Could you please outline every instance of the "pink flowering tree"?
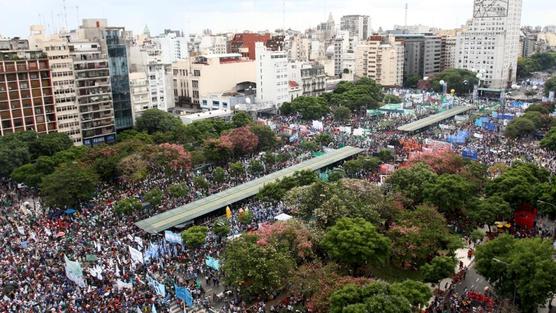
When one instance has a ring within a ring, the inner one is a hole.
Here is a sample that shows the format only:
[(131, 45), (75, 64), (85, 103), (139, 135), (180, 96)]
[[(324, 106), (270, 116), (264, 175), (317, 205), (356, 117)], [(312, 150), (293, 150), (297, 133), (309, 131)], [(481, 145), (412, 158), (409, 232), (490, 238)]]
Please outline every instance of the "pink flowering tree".
[(285, 251), (291, 251), (298, 262), (312, 258), (314, 255), (313, 247), (314, 247), (312, 240), (313, 236), (308, 228), (303, 223), (292, 220), (285, 222), (277, 222), (273, 224), (263, 224), (256, 232), (257, 238), (258, 236), (257, 244), (263, 246), (273, 246), (278, 249), (285, 249)]

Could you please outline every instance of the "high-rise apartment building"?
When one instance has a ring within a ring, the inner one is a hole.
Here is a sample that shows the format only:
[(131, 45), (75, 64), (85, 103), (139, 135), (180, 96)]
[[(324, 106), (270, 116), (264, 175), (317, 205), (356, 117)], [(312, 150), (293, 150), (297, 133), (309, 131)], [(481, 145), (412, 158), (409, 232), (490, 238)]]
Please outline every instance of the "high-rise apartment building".
[(77, 102), (79, 107), (83, 144), (89, 146), (115, 142), (115, 124), (109, 63), (107, 55), (103, 53), (99, 43), (95, 42), (72, 42), (70, 45), (70, 52), (73, 57), (74, 70), (77, 92)]
[(519, 42), (522, 4), (522, 0), (474, 0), (473, 18), (466, 24), (463, 31), (458, 33), (456, 47), (457, 52), (456, 63), (457, 68), (484, 72), (482, 79), (484, 85), (493, 88), (507, 88), (516, 80), (517, 60), (519, 53)]
[(103, 53), (108, 56), (110, 71), (110, 75), (116, 127), (117, 131), (127, 129), (133, 127), (133, 116), (131, 104), (129, 80), (128, 47), (128, 34), (123, 27), (107, 27), (107, 19), (84, 19), (78, 31), (79, 38), (99, 43)]
[(356, 77), (367, 77), (372, 79), (384, 86), (401, 86), (403, 82), (404, 52), (404, 46), (402, 42), (398, 41), (392, 36), (387, 37), (379, 36), (371, 36), (369, 40), (359, 45), (356, 49), (356, 60), (355, 73)]
[(443, 65), (442, 60), (442, 38), (438, 36), (427, 35), (424, 37), (424, 41), (423, 66), (423, 77), (431, 77), (439, 73), (443, 70), (442, 65)]
[(446, 35), (441, 37), (442, 39), (442, 70), (450, 69), (455, 67), (456, 59), (456, 38), (457, 37), (453, 36)]
[(46, 53), (51, 68), (53, 91), (55, 99), (58, 132), (67, 134), (75, 145), (82, 145), (82, 138), (79, 115), (79, 110), (76, 98), (76, 85), (74, 71), (73, 59), (70, 53), (68, 39), (61, 35), (56, 34), (51, 36), (44, 35), (44, 26), (36, 25), (31, 27), (30, 45), (34, 49), (39, 49)]
[(341, 24), (340, 29), (349, 32), (350, 37), (355, 37), (361, 40), (366, 40), (370, 33), (369, 16), (365, 15), (346, 15), (341, 18)]
[(38, 133), (48, 133), (57, 131), (57, 120), (50, 65), (47, 55), (41, 51), (23, 50), (0, 51), (0, 135), (4, 135), (17, 132), (32, 130)]
[(359, 44), (359, 40), (357, 36), (351, 36), (348, 30), (338, 32), (334, 41), (334, 56), (335, 76), (341, 77), (345, 74), (353, 73), (354, 66), (355, 62), (355, 50), (358, 44)]
[(256, 42), (256, 72), (257, 103), (261, 105), (269, 105), (279, 107), (285, 102), (290, 100), (289, 93), (288, 66), (287, 53), (284, 51), (272, 51), (266, 48), (262, 42)]

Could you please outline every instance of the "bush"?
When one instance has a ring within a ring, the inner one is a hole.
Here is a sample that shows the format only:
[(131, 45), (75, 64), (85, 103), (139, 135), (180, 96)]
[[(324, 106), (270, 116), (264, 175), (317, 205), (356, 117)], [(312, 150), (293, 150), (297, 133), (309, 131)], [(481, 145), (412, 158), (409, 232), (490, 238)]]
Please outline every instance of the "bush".
[(142, 208), (142, 204), (141, 203), (138, 199), (134, 198), (128, 198), (117, 201), (114, 205), (113, 208), (116, 213), (121, 214), (129, 215), (138, 210)]
[(188, 194), (189, 190), (189, 189), (184, 183), (180, 183), (178, 184), (174, 184), (170, 186), (168, 190), (169, 190), (170, 195), (175, 198), (180, 198), (184, 197)]
[(248, 210), (244, 210), (243, 212), (239, 213), (238, 218), (240, 222), (241, 223), (245, 225), (251, 224), (251, 223), (253, 219), (253, 214), (252, 212)]
[(208, 227), (204, 226), (193, 226), (183, 231), (181, 235), (183, 241), (188, 247), (192, 247), (194, 248), (199, 247), (205, 243), (206, 237), (208, 231)]
[(149, 191), (144, 194), (144, 200), (150, 204), (154, 206), (157, 206), (161, 204), (163, 195), (161, 190), (158, 188), (153, 188), (153, 189)]

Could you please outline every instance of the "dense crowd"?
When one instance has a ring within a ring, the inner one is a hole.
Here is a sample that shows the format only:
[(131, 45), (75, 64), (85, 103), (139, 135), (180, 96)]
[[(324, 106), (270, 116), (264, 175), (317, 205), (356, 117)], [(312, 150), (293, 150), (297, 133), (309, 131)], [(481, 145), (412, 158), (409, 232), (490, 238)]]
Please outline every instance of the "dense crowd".
[[(290, 143), (278, 148), (275, 153), (285, 156), (281, 161), (268, 164), (262, 154), (240, 159), (246, 169), (254, 159), (263, 163), (264, 170), (257, 174), (247, 172), (234, 179), (227, 179), (221, 184), (213, 182), (214, 167), (209, 166), (195, 170), (191, 173), (171, 176), (156, 174), (137, 184), (122, 183), (101, 186), (95, 198), (75, 212), (43, 209), (33, 191), (18, 186), (6, 180), (0, 183), (0, 241), (0, 286), (2, 290), (0, 301), (0, 312), (153, 312), (167, 312), (176, 301), (173, 285), (186, 287), (191, 291), (196, 307), (209, 307), (218, 302), (222, 312), (241, 312), (249, 307), (236, 296), (236, 290), (227, 290), (222, 285), (222, 274), (212, 266), (207, 265), (206, 258), (220, 259), (225, 241), (210, 231), (204, 245), (197, 249), (186, 249), (183, 245), (165, 240), (163, 235), (151, 235), (143, 232), (134, 225), (136, 221), (185, 204), (298, 163), (312, 156), (302, 149), (298, 142), (322, 132), (329, 132), (334, 138), (329, 148), (351, 145), (363, 148), (371, 155), (404, 138), (431, 139), (446, 139), (447, 133), (435, 127), (416, 136), (399, 133), (397, 127), (434, 113), (433, 108), (415, 109), (415, 114), (389, 113), (379, 116), (356, 115), (346, 122), (336, 122), (330, 116), (322, 121), (323, 129), (318, 129), (297, 117), (276, 117), (269, 121), (277, 132), (286, 127), (299, 130), (302, 125), (306, 132)], [(490, 132), (477, 128), (469, 121), (457, 124), (451, 122), (451, 129), (465, 129), (483, 136), (472, 137), (465, 145), (454, 147), (458, 154), (465, 147), (475, 149), (481, 162), (488, 164), (501, 163), (509, 164), (520, 155), (556, 172), (556, 159), (553, 154), (539, 148), (536, 143), (506, 140), (497, 132)], [(111, 206), (119, 200), (132, 197), (142, 200), (145, 193), (156, 187), (163, 190), (176, 183), (185, 183), (189, 189), (188, 195), (181, 198), (173, 198), (165, 194), (160, 205), (143, 209), (132, 216), (116, 215)], [(229, 239), (249, 229), (255, 229), (259, 224), (273, 221), (275, 216), (288, 210), (283, 204), (273, 206), (251, 199), (242, 205), (253, 213), (253, 222), (247, 226), (239, 222), (237, 206), (233, 211)], [(85, 287), (80, 287), (66, 277), (64, 257), (79, 262), (84, 269)], [(149, 282), (150, 278), (166, 286), (167, 297), (163, 297)], [(193, 182), (199, 175), (209, 182), (208, 190), (198, 189)], [(143, 252), (144, 260), (139, 263), (130, 256), (130, 247)], [(277, 311), (294, 309), (292, 304), (276, 304), (270, 309)], [(362, 127), (369, 131), (363, 136), (353, 136), (350, 130)], [(264, 312), (265, 303), (248, 308), (254, 311)], [(399, 149), (395, 148), (399, 161), (408, 157)], [(411, 102), (409, 107), (419, 108), (418, 104)], [(349, 133), (341, 128), (350, 126)]]

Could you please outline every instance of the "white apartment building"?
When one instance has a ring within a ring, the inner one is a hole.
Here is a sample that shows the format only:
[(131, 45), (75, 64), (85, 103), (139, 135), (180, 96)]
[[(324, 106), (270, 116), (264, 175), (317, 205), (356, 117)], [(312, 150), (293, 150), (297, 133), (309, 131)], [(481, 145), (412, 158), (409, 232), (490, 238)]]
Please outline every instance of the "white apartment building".
[[(149, 100), (149, 106), (145, 109), (158, 109), (167, 112), (175, 107), (174, 86), (173, 82), (172, 67), (171, 63), (165, 63), (163, 60), (163, 53), (156, 41), (145, 41), (143, 46), (134, 46), (129, 49), (130, 53), (129, 59), (131, 73), (144, 73), (148, 82)], [(134, 118), (140, 115), (142, 111), (134, 111)], [(134, 110), (143, 106), (133, 106)]]
[(160, 49), (161, 62), (165, 64), (170, 64), (178, 60), (187, 58), (189, 56), (188, 45), (188, 38), (179, 36), (174, 32), (169, 32), (153, 39)]
[(517, 60), (519, 53), (519, 44), (522, 4), (522, 0), (506, 0), (494, 1), (474, 0), (473, 18), (465, 25), (463, 31), (458, 33), (456, 47), (457, 52), (456, 63), (457, 68), (483, 72), (484, 76), (481, 79), (484, 85), (491, 88), (506, 88), (516, 80)]
[(279, 107), (285, 102), (290, 100), (289, 91), (288, 68), (287, 53), (283, 51), (272, 51), (267, 49), (262, 42), (256, 42), (256, 73), (257, 95), (257, 103), (263, 105), (270, 105)]
[(402, 42), (396, 41), (394, 37), (373, 36), (366, 42), (359, 45), (356, 49), (356, 56), (355, 77), (367, 77), (372, 79), (384, 86), (401, 86), (403, 82), (404, 54), (404, 46)]
[(359, 38), (350, 35), (349, 31), (339, 31), (334, 41), (334, 56), (335, 72), (335, 76), (340, 77), (344, 74), (349, 74), (354, 72), (355, 62), (355, 50), (359, 43)]
[(133, 120), (135, 121), (146, 110), (151, 109), (150, 102), (149, 84), (146, 73), (142, 72), (133, 72), (129, 74), (130, 86), (130, 91), (133, 114)]
[(308, 61), (310, 54), (310, 40), (304, 37), (300, 34), (296, 34), (289, 38), (289, 42), (288, 57), (290, 61)]
[(75, 145), (82, 145), (82, 137), (79, 116), (79, 110), (76, 98), (76, 85), (74, 71), (73, 59), (70, 53), (69, 45), (67, 39), (58, 35), (46, 36), (44, 33), (45, 28), (41, 25), (35, 25), (31, 27), (31, 34), (29, 40), (30, 48), (43, 50), (47, 55), (51, 69), (52, 75), (53, 95), (54, 93), (58, 132), (67, 134), (71, 139)]

